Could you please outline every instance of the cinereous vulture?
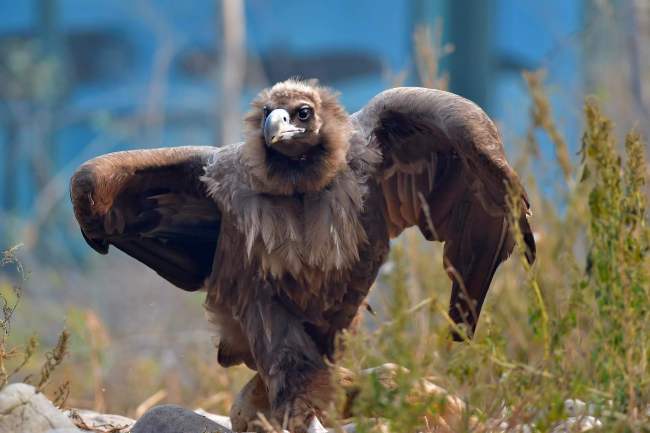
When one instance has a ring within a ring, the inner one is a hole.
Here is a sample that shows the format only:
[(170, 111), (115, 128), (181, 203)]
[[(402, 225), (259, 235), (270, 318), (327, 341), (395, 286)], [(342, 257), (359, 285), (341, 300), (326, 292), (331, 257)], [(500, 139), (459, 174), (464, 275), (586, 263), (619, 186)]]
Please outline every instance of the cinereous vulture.
[[(243, 363), (257, 372), (240, 397), (250, 399), (277, 421), (287, 420), (290, 431), (304, 431), (329, 401), (330, 379), (327, 359), (333, 357), (335, 335), (352, 323), (389, 252), (390, 240), (410, 226), (418, 226), (425, 239), (444, 242), (444, 260), (452, 285), (449, 315), (472, 336), (494, 272), (515, 247), (507, 196), (513, 189), (522, 197), (518, 223), (526, 243), (529, 262), (534, 260), (535, 246), (528, 220), (528, 200), (517, 176), (506, 160), (500, 135), (491, 119), (473, 102), (448, 92), (422, 88), (395, 88), (380, 93), (359, 111), (349, 116), (337, 99), (337, 94), (315, 82), (291, 79), (260, 92), (245, 119), (245, 142), (219, 147), (184, 147), (118, 152), (98, 157), (83, 164), (71, 178), (71, 197), (82, 234), (92, 248), (104, 255), (112, 245), (143, 263), (180, 289), (206, 292), (205, 307), (211, 321), (219, 327), (218, 362), (225, 367)], [(234, 429), (252, 428), (251, 421), (238, 412), (233, 414)]]

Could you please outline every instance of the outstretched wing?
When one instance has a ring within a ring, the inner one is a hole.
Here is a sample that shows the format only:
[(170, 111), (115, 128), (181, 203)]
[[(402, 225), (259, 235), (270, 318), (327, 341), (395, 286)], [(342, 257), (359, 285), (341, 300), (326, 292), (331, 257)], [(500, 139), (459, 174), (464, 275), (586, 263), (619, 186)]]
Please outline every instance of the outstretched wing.
[(455, 322), (467, 324), (470, 335), (474, 332), (480, 311), (496, 268), (512, 251), (514, 243), (508, 221), (507, 197), (509, 188), (521, 192), (522, 206), (519, 224), (528, 248), (528, 260), (533, 263), (535, 255), (535, 244), (527, 219), (528, 201), (517, 175), (506, 160), (500, 136), (493, 122), (476, 104), (455, 94), (438, 90), (419, 88), (395, 88), (377, 95), (360, 111), (353, 115), (359, 129), (382, 154), (383, 161), (377, 177), (384, 200), (384, 214), (392, 238), (406, 228), (416, 224), (427, 239), (445, 241), (444, 254), (445, 266), (453, 282), (449, 313)]
[(111, 244), (153, 269), (164, 278), (180, 288), (190, 291), (199, 289), (211, 270), (220, 227), (220, 213), (216, 205), (206, 194), (205, 187), (199, 178), (216, 148), (204, 147), (180, 147), (117, 152), (95, 158), (81, 165), (71, 179), (70, 192), (75, 214), (84, 237), (90, 246), (101, 254), (106, 254)]

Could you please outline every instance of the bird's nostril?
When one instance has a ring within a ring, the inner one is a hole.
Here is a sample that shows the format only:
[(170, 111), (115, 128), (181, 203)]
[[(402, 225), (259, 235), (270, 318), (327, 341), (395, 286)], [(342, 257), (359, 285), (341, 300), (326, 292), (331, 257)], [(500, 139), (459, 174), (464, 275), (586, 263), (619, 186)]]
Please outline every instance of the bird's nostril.
[(283, 117), (283, 121), (285, 121), (286, 123), (287, 119), (286, 117), (287, 116)]

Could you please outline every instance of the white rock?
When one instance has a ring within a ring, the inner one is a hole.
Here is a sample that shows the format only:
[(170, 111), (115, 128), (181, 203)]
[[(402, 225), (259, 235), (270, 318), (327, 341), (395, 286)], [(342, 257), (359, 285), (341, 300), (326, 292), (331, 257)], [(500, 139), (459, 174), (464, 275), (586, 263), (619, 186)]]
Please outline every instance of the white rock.
[(41, 433), (63, 431), (67, 433), (74, 432), (80, 432), (70, 420), (41, 393), (37, 393), (33, 386), (21, 383), (15, 383), (5, 386), (0, 392), (0, 433)]
[(65, 428), (61, 429), (57, 428), (57, 429), (48, 430), (44, 433), (80, 433), (80, 430), (75, 428), (73, 429)]
[(504, 421), (499, 423), (499, 424), (496, 428), (496, 433), (533, 433), (534, 429), (534, 425), (527, 424), (509, 425), (509, 422)]
[(89, 430), (97, 433), (108, 432), (113, 433), (126, 432), (136, 422), (133, 419), (118, 415), (104, 414), (89, 410), (77, 409), (71, 409), (64, 412), (73, 422), (73, 423), (83, 431)]
[(580, 416), (578, 417), (570, 417), (566, 420), (557, 425), (552, 431), (552, 433), (565, 433), (586, 432), (596, 428), (602, 427), (602, 422), (598, 419), (592, 416)]
[(314, 416), (308, 428), (308, 433), (328, 433), (328, 431), (321, 423), (319, 419), (315, 416)]
[[(333, 428), (325, 428), (319, 420), (315, 416), (311, 422), (308, 428), (307, 433), (337, 433), (342, 430), (337, 430)], [(352, 423), (345, 425), (341, 427), (344, 433), (356, 433), (356, 425)], [(282, 433), (291, 433), (286, 430), (282, 430)]]
[(586, 403), (578, 399), (567, 399), (564, 403), (564, 408), (568, 416), (574, 417), (582, 415), (585, 415), (587, 411), (587, 407)]

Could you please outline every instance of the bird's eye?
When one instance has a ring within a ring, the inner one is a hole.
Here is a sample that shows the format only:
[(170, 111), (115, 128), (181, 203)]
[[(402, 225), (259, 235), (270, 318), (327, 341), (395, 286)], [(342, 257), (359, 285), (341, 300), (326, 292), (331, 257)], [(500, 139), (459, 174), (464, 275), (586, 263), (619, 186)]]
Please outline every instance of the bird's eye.
[(263, 109), (263, 114), (265, 119), (270, 114), (271, 110), (268, 106), (264, 106)]
[(311, 108), (307, 106), (302, 106), (298, 111), (298, 117), (301, 121), (305, 121), (309, 119), (310, 118), (312, 113)]

